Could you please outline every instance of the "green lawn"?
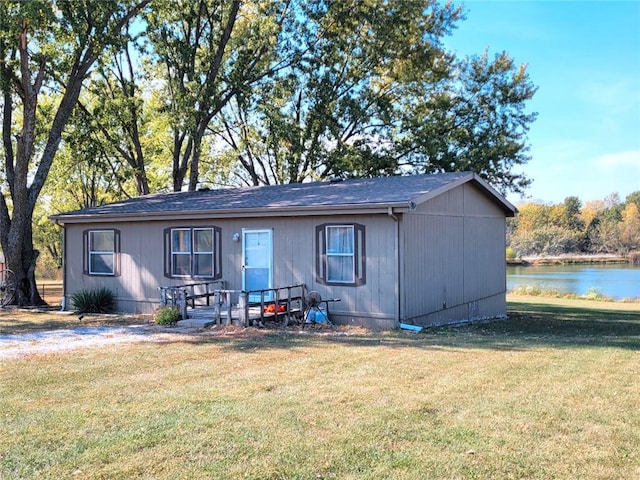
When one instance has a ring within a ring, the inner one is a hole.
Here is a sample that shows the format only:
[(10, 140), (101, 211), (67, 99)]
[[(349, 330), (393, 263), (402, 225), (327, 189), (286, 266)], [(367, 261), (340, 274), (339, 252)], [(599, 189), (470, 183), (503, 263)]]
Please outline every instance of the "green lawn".
[(515, 298), (509, 304), (509, 320), (458, 328), (429, 330), (424, 333), (344, 331), (337, 335), (248, 330), (244, 334), (193, 337), (160, 344), (141, 343), (80, 350), (59, 354), (0, 361), (0, 478), (164, 479), (185, 478), (314, 479), (640, 479), (640, 307), (636, 304), (610, 304)]

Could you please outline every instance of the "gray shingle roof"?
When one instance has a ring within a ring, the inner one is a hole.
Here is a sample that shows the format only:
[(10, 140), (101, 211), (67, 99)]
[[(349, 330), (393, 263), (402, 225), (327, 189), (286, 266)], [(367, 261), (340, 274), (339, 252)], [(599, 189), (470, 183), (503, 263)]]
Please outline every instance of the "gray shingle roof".
[(468, 172), (428, 175), (419, 175), (354, 179), (335, 182), (317, 182), (238, 188), (228, 188), (159, 194), (138, 197), (97, 207), (83, 209), (52, 216), (52, 219), (64, 221), (76, 217), (86, 217), (146, 215), (181, 213), (248, 211), (263, 209), (274, 210), (284, 210), (316, 208), (331, 209), (349, 207), (410, 205), (429, 193), (454, 184), (471, 180), (477, 180), (477, 176)]

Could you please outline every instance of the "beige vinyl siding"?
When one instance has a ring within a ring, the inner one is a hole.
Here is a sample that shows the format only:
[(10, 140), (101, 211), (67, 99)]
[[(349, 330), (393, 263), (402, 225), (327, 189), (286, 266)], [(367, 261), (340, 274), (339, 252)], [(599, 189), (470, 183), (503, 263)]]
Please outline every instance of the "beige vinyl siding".
[(314, 274), (307, 284), (311, 290), (316, 290), (325, 298), (342, 298), (339, 302), (330, 305), (332, 316), (338, 322), (353, 325), (362, 325), (367, 323), (378, 328), (393, 328), (398, 299), (395, 290), (397, 268), (394, 254), (395, 232), (395, 222), (389, 215), (346, 216), (325, 216), (313, 218), (314, 226), (320, 224), (340, 224), (359, 223), (366, 226), (366, 285), (356, 286), (324, 285), (317, 282)]
[(504, 219), (496, 218), (472, 218), (465, 218), (465, 234), (466, 238), (464, 252), (465, 275), (464, 280), (465, 301), (484, 298), (498, 293), (505, 292), (506, 286), (505, 261), (505, 250)]
[[(222, 228), (222, 277), (228, 289), (242, 289), (242, 241), (233, 242), (233, 234), (246, 229), (273, 229), (274, 285), (280, 286), (304, 283), (309, 289), (319, 291), (324, 298), (343, 298), (342, 302), (331, 304), (331, 311), (345, 321), (357, 324), (363, 318), (371, 316), (392, 322), (397, 303), (393, 288), (395, 281), (395, 264), (389, 246), (393, 249), (393, 220), (385, 215), (357, 216), (345, 215), (341, 216), (324, 216), (252, 219), (219, 219), (173, 222), (125, 222), (116, 224), (121, 233), (121, 275), (117, 277), (94, 277), (83, 274), (83, 258), (82, 231), (90, 228), (88, 224), (67, 224), (66, 287), (67, 297), (81, 289), (105, 286), (116, 293), (119, 310), (149, 313), (159, 304), (158, 286), (177, 285), (199, 279), (164, 278), (164, 233), (165, 228), (212, 226)], [(325, 223), (346, 224), (356, 222), (366, 226), (367, 283), (359, 287), (322, 285), (315, 280), (314, 226)], [(101, 229), (116, 228), (116, 225), (100, 224)]]
[[(193, 280), (164, 277), (164, 231), (168, 228), (191, 227), (217, 227), (221, 229), (222, 279), (230, 290), (242, 289), (242, 241), (233, 241), (234, 234), (241, 234), (243, 229), (269, 229), (273, 230), (274, 286), (283, 286), (304, 283), (308, 290), (316, 290), (325, 298), (342, 298), (341, 302), (331, 304), (332, 319), (338, 323), (383, 328), (397, 327), (397, 320), (427, 325), (491, 317), (505, 314), (505, 224), (506, 207), (472, 183), (464, 183), (410, 208), (408, 203), (394, 212), (379, 210), (359, 215), (352, 211), (336, 213), (315, 211), (313, 215), (277, 216), (266, 209), (264, 217), (243, 217), (205, 218), (172, 220), (155, 217), (100, 223), (98, 229), (117, 228), (120, 233), (120, 276), (89, 276), (83, 274), (83, 231), (95, 227), (89, 223), (70, 223), (65, 226), (65, 289), (67, 298), (82, 288), (108, 287), (116, 293), (119, 311), (151, 313), (159, 303), (158, 286), (177, 285)], [(366, 281), (363, 286), (325, 285), (316, 279), (316, 226), (323, 225), (355, 224), (365, 225), (366, 233)]]
[(403, 218), (404, 240), (404, 253), (403, 315), (406, 319), (452, 307), (464, 302), (464, 292), (460, 287), (464, 277), (464, 261), (462, 257), (464, 234), (464, 218), (439, 215), (407, 215)]
[(402, 282), (403, 296), (402, 320), (416, 323), (437, 324), (468, 320), (472, 317), (488, 317), (504, 314), (505, 270), (505, 222), (504, 213), (497, 205), (490, 201), (475, 187), (465, 184), (420, 205), (414, 212), (404, 215), (402, 224), (404, 253)]

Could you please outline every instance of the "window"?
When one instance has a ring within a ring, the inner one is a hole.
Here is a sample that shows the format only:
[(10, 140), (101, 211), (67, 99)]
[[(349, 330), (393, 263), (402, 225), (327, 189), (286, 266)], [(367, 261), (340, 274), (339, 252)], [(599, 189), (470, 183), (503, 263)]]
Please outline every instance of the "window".
[(328, 282), (335, 283), (354, 283), (354, 230), (353, 226), (326, 226), (326, 278)]
[(324, 284), (347, 285), (355, 286), (365, 284), (366, 279), (365, 236), (365, 226), (358, 224), (348, 224), (340, 225), (324, 224), (316, 227), (316, 277), (317, 281)]
[(173, 276), (191, 276), (191, 229), (174, 229), (171, 233), (171, 271)]
[(212, 277), (214, 269), (213, 238), (213, 229), (209, 228), (204, 229), (194, 229), (193, 232), (194, 237), (193, 241), (194, 251), (194, 276), (199, 276)]
[(182, 277), (221, 278), (221, 230), (217, 227), (179, 227), (165, 230), (165, 277)]
[(120, 231), (112, 229), (106, 229), (104, 230), (88, 230), (83, 232), (84, 267), (83, 268), (84, 274), (91, 275), (95, 275), (114, 276), (119, 275), (119, 265)]

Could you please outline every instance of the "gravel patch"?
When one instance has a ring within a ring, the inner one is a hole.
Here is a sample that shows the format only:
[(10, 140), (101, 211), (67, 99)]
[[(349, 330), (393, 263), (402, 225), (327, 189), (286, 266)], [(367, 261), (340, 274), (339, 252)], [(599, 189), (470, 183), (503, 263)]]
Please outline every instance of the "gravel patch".
[[(200, 338), (225, 336), (248, 338), (267, 334), (275, 329), (280, 331), (279, 327), (266, 328), (227, 326), (219, 326), (208, 328), (188, 326), (163, 326), (149, 323), (138, 325), (114, 326), (92, 326), (50, 330), (28, 333), (0, 334), (0, 360), (72, 351), (84, 348), (99, 347), (126, 343), (147, 342), (153, 342), (157, 343), (183, 341), (193, 341), (195, 337)], [(324, 329), (317, 331), (311, 327), (305, 330), (300, 328), (280, 330), (292, 334), (313, 335), (335, 335), (339, 336), (357, 334), (361, 330), (357, 328), (350, 329), (346, 332)]]
[(155, 325), (133, 325), (131, 326), (109, 326), (87, 327), (46, 331), (21, 334), (0, 334), (0, 359), (17, 358), (41, 354), (46, 354), (69, 351), (88, 347), (105, 346), (124, 343), (176, 341), (182, 335), (194, 334), (198, 329), (176, 328), (169, 329)]

